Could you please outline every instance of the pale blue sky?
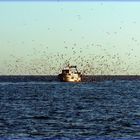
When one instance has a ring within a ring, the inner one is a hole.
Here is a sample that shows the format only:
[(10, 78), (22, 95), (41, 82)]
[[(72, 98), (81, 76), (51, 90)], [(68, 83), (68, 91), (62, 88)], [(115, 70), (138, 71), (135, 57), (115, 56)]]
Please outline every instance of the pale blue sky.
[(65, 65), (65, 61), (68, 61), (72, 64), (77, 64), (80, 69), (87, 72), (89, 74), (140, 74), (140, 58), (139, 54), (140, 50), (140, 20), (139, 16), (140, 10), (140, 2), (104, 2), (106, 1), (98, 2), (60, 2), (20, 2), (14, 1), (12, 2), (0, 2), (0, 74), (56, 74), (60, 72), (59, 70)]

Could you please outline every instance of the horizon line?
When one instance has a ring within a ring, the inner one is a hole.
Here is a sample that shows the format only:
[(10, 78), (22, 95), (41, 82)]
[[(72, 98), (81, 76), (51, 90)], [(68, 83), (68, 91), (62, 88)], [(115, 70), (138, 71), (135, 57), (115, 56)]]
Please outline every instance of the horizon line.
[(140, 0), (0, 0), (0, 2), (140, 2)]

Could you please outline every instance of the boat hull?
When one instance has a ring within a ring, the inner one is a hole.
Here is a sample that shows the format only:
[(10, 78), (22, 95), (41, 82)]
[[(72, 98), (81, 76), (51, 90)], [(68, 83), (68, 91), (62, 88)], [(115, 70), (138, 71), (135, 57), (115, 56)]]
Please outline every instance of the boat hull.
[(59, 74), (59, 76), (58, 76), (60, 81), (67, 82), (81, 82), (81, 76), (77, 75), (79, 74), (71, 75), (67, 75)]

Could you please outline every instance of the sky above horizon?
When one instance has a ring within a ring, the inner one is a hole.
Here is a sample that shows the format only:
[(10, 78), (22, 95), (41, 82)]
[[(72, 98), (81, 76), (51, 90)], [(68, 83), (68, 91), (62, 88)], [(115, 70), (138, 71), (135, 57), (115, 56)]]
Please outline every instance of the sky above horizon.
[(140, 21), (139, 15), (140, 11), (140, 2), (128, 2), (110, 1), (106, 2), (104, 1), (96, 2), (98, 1), (91, 2), (87, 1), (81, 2), (80, 1), (74, 2), (71, 1), (67, 2), (61, 1), (57, 2), (45, 1), (38, 2), (32, 1), (33, 2), (19, 1), (14, 1), (10, 2), (0, 2), (0, 75), (21, 74), (58, 74), (67, 63), (78, 66), (81, 71), (87, 74), (131, 74), (140, 75), (140, 54), (139, 56), (140, 48), (140, 27), (139, 29)]

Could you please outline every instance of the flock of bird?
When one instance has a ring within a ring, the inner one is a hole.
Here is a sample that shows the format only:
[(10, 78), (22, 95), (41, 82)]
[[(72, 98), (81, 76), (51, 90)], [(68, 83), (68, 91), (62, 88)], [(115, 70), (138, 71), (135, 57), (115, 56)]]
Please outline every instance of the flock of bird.
[[(73, 65), (77, 65), (78, 69), (83, 73), (81, 74), (90, 75), (107, 75), (128, 74), (131, 69), (131, 67), (124, 61), (123, 60), (119, 54), (119, 53), (110, 54), (101, 44), (97, 44), (91, 43), (91, 45), (87, 45), (87, 48), (80, 48), (78, 49), (76, 42), (75, 44), (74, 42), (72, 47), (64, 46), (63, 50), (65, 51), (61, 52), (60, 52), (49, 54), (49, 47), (47, 47), (43, 50), (38, 51), (35, 47), (34, 50), (31, 54), (27, 54), (26, 58), (21, 57), (17, 57), (12, 54), (10, 56), (10, 61), (6, 62), (5, 65), (7, 66), (9, 75), (10, 74), (17, 75), (55, 75), (60, 73), (63, 68), (69, 64)], [(100, 51), (101, 49), (103, 53), (103, 55), (99, 54), (97, 56), (96, 52), (92, 52), (89, 54), (85, 54), (86, 49), (90, 49), (90, 47), (100, 47)], [(133, 54), (133, 49), (132, 52), (126, 53), (127, 58), (130, 59)], [(36, 55), (37, 53), (39, 57), (35, 57)], [(64, 41), (64, 44), (66, 44), (66, 41)]]
[[(71, 43), (71, 45), (65, 40), (63, 40), (63, 52), (58, 49), (58, 53), (49, 53), (49, 48), (50, 50), (51, 46), (44, 47), (43, 43), (39, 44), (40, 50), (37, 50), (37, 48), (33, 48), (33, 51), (23, 57), (17, 57), (14, 53), (9, 56), (9, 60), (5, 62), (4, 62), (6, 66), (8, 75), (9, 74), (16, 75), (26, 74), (24, 75), (54, 75), (60, 73), (63, 68), (68, 64), (75, 65), (77, 65), (78, 69), (84, 74), (95, 75), (107, 75), (114, 74), (112, 75), (123, 74), (131, 74), (131, 71), (133, 71), (133, 74), (137, 74), (138, 70), (137, 66), (139, 65), (139, 62), (134, 64), (130, 64), (135, 62), (131, 61), (133, 62), (130, 61), (138, 56), (134, 56), (133, 49), (132, 49), (125, 53), (125, 58), (128, 59), (127, 62), (122, 57), (119, 53), (115, 52), (116, 46), (111, 46), (114, 50), (113, 54), (111, 54), (109, 49), (110, 48), (106, 49), (107, 47), (102, 44), (98, 44), (94, 42), (88, 44), (83, 47), (80, 48), (78, 43), (76, 42)], [(104, 31), (105, 35), (105, 36), (110, 37), (115, 35), (115, 36), (119, 34), (120, 33), (114, 30), (113, 32), (108, 31)], [(130, 41), (135, 44), (133, 45), (139, 46), (140, 44), (138, 40), (134, 37), (132, 37), (134, 36), (130, 37)], [(91, 52), (89, 51), (92, 50), (91, 48), (98, 48), (101, 52), (101, 54), (97, 54), (96, 52)], [(79, 14), (76, 14), (75, 17), (78, 20), (82, 20), (83, 17)], [(119, 25), (117, 30), (121, 32), (122, 34), (123, 27), (119, 27)], [(22, 41), (20, 45), (25, 46), (26, 45), (25, 41)], [(47, 27), (46, 31), (51, 32), (51, 27)], [(80, 39), (84, 40), (86, 36), (82, 35), (81, 35)], [(32, 39), (31, 41), (32, 43), (36, 43), (36, 39)], [(74, 30), (70, 27), (68, 31), (72, 32)], [(28, 26), (27, 22), (24, 26), (24, 27), (28, 27)], [(136, 21), (133, 21), (132, 24), (136, 24)], [(63, 11), (63, 7), (59, 10)], [(124, 24), (124, 22), (121, 21), (121, 24)], [(92, 7), (91, 11), (94, 11)], [(128, 64), (128, 60), (129, 62), (130, 60), (129, 65)], [(90, 53), (89, 54), (86, 52), (90, 52)], [(103, 3), (101, 3), (102, 7)]]
[[(78, 69), (84, 74), (97, 75), (107, 75), (114, 74), (112, 75), (123, 74), (131, 74), (131, 70), (135, 75), (139, 71), (137, 66), (139, 65), (139, 62), (132, 64), (130, 64), (136, 62), (131, 60), (136, 58), (137, 57), (133, 52), (134, 50), (132, 49), (125, 53), (125, 58), (128, 59), (127, 62), (122, 57), (119, 53), (115, 52), (116, 46), (112, 46), (112, 50), (114, 49), (113, 55), (112, 53), (111, 55), (109, 48), (107, 50), (105, 44), (98, 44), (93, 41), (93, 42), (88, 44), (83, 47), (80, 48), (78, 43), (76, 42), (71, 43), (71, 45), (65, 40), (63, 40), (63, 47), (64, 45), (63, 52), (59, 50), (59, 46), (58, 48), (58, 52), (56, 53), (49, 53), (49, 48), (50, 50), (51, 46), (43, 47), (46, 45), (41, 43), (39, 44), (40, 50), (37, 50), (37, 48), (33, 48), (33, 51), (28, 53), (26, 56), (19, 57), (13, 53), (9, 56), (9, 60), (4, 62), (4, 65), (6, 65), (7, 71), (5, 71), (9, 74), (16, 75), (26, 74), (24, 75), (52, 75), (60, 73), (63, 68), (68, 64), (75, 65), (77, 65)], [(125, 28), (125, 21), (120, 21), (120, 25), (116, 26), (116, 30), (112, 31), (103, 31), (105, 36), (109, 37), (114, 36), (119, 36), (119, 33), (123, 33), (123, 28)], [(134, 32), (133, 35), (129, 34), (131, 36), (127, 36), (131, 42), (130, 46), (134, 44), (134, 45), (139, 47), (140, 45), (139, 41), (134, 37), (133, 38)], [(74, 13), (74, 19), (77, 21), (82, 21), (84, 17), (84, 16), (80, 14), (78, 11)], [(91, 52), (89, 51), (92, 50), (91, 48), (98, 48), (101, 52), (101, 54), (97, 54), (96, 52)], [(25, 30), (30, 29), (30, 26), (28, 26), (28, 22), (23, 24), (23, 28), (25, 28)], [(46, 32), (50, 32), (54, 30), (52, 28), (51, 26), (46, 28)], [(38, 24), (39, 20), (35, 16), (34, 23), (38, 27)], [(71, 33), (75, 30), (71, 27), (69, 27), (67, 31)], [(94, 6), (89, 9), (94, 16)], [(84, 40), (86, 38), (83, 33), (80, 38), (80, 39)], [(21, 46), (25, 46), (26, 45), (25, 41), (21, 41)], [(137, 23), (135, 20), (131, 21), (134, 27)], [(63, 8), (64, 7), (60, 7), (60, 11), (58, 12), (65, 12)], [(36, 43), (36, 39), (31, 39), (31, 42), (35, 44)], [(101, 1), (100, 5), (103, 6), (103, 4)], [(125, 29), (124, 33), (127, 30)], [(90, 53), (89, 54), (86, 52), (90, 52)], [(128, 65), (128, 61), (130, 61), (129, 63)], [(46, 14), (45, 17), (43, 18), (46, 18)]]

